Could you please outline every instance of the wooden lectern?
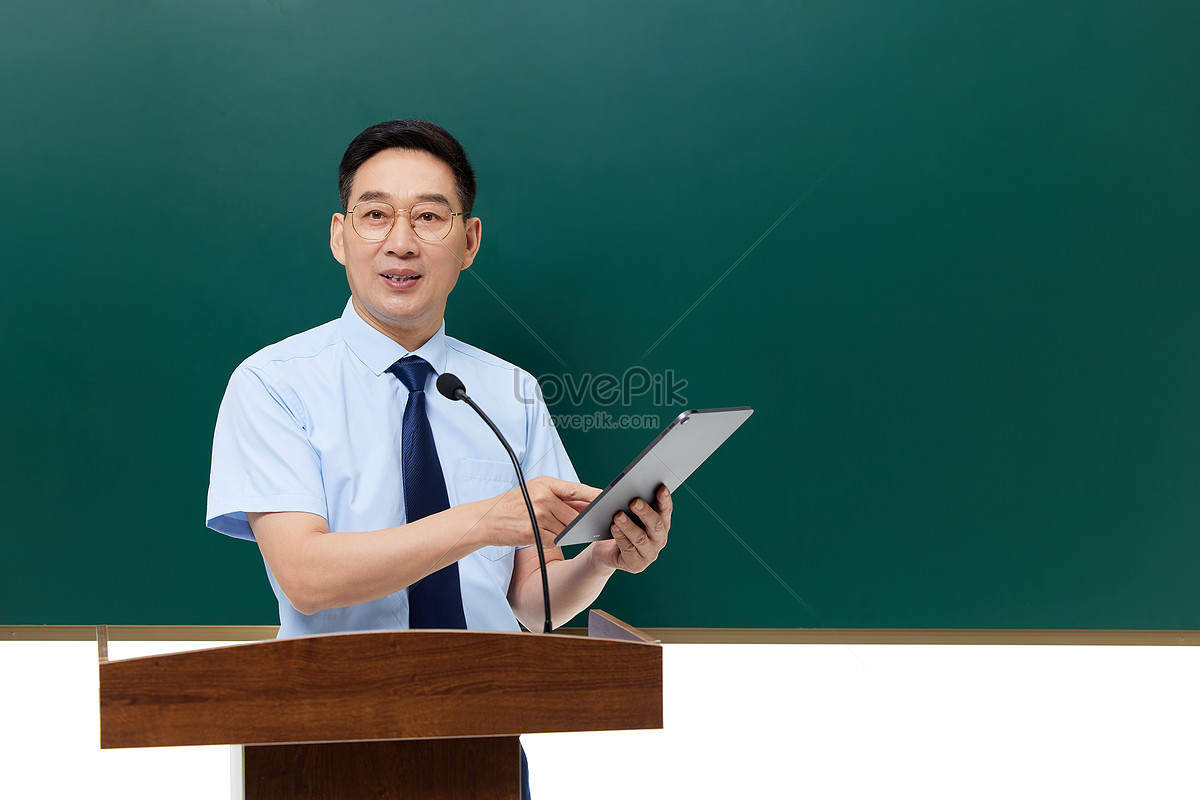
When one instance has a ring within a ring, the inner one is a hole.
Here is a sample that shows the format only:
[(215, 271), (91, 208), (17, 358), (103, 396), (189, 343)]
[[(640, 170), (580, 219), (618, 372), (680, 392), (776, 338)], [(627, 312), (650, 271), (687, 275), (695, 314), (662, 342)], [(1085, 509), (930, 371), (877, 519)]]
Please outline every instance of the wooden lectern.
[(108, 662), (106, 628), (99, 629), (101, 748), (229, 744), (241, 746), (244, 797), (248, 800), (272, 798), (495, 798), (520, 798), (519, 733), (662, 728), (662, 648), (655, 640), (601, 612), (591, 611), (588, 637), (463, 631), (412, 631), (349, 633), (270, 641)]

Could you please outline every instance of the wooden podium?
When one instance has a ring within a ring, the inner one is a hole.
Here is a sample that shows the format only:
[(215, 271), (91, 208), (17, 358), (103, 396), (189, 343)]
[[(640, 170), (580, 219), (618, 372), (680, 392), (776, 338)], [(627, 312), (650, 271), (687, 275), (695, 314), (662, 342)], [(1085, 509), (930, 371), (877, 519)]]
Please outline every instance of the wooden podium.
[(601, 612), (591, 611), (588, 637), (463, 631), (413, 631), (350, 633), (277, 640), (108, 662), (106, 629), (99, 629), (101, 748), (241, 744), (244, 797), (248, 800), (271, 798), (520, 798), (519, 733), (662, 728), (662, 648), (655, 640)]

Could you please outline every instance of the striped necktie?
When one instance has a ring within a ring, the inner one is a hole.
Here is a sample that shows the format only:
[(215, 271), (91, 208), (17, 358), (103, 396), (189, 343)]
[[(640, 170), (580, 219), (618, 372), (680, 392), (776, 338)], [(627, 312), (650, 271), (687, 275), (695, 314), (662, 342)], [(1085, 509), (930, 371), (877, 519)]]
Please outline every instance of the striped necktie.
[[(434, 368), (418, 356), (407, 356), (394, 364), (388, 371), (397, 377), (410, 393), (402, 421), (402, 465), (406, 520), (410, 523), (449, 508), (448, 495), (433, 436), (426, 413), (424, 388)], [(419, 580), (409, 587), (409, 628), (466, 629), (457, 561)]]

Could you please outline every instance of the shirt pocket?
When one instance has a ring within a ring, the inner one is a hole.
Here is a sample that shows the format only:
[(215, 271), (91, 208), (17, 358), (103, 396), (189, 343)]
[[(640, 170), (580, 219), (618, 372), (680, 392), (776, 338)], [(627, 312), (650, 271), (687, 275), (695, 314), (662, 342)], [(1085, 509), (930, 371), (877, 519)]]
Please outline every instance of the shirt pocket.
[[(516, 473), (511, 463), (490, 460), (463, 458), (459, 461), (455, 484), (459, 504), (488, 499), (504, 493), (517, 485)], [(488, 546), (477, 551), (490, 561), (511, 560), (515, 547)]]

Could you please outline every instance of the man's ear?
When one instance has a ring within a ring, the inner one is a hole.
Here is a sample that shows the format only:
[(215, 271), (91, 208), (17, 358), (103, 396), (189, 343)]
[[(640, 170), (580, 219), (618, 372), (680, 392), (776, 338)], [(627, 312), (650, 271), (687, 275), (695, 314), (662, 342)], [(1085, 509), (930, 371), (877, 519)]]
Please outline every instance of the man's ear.
[(482, 235), (482, 225), (481, 220), (477, 217), (472, 217), (468, 218), (464, 218), (464, 225), (466, 233), (466, 246), (464, 256), (460, 267), (460, 271), (470, 267), (480, 247)]
[(345, 266), (346, 262), (344, 240), (344, 233), (345, 215), (342, 213), (334, 213), (331, 220), (330, 243), (332, 254), (339, 263)]

